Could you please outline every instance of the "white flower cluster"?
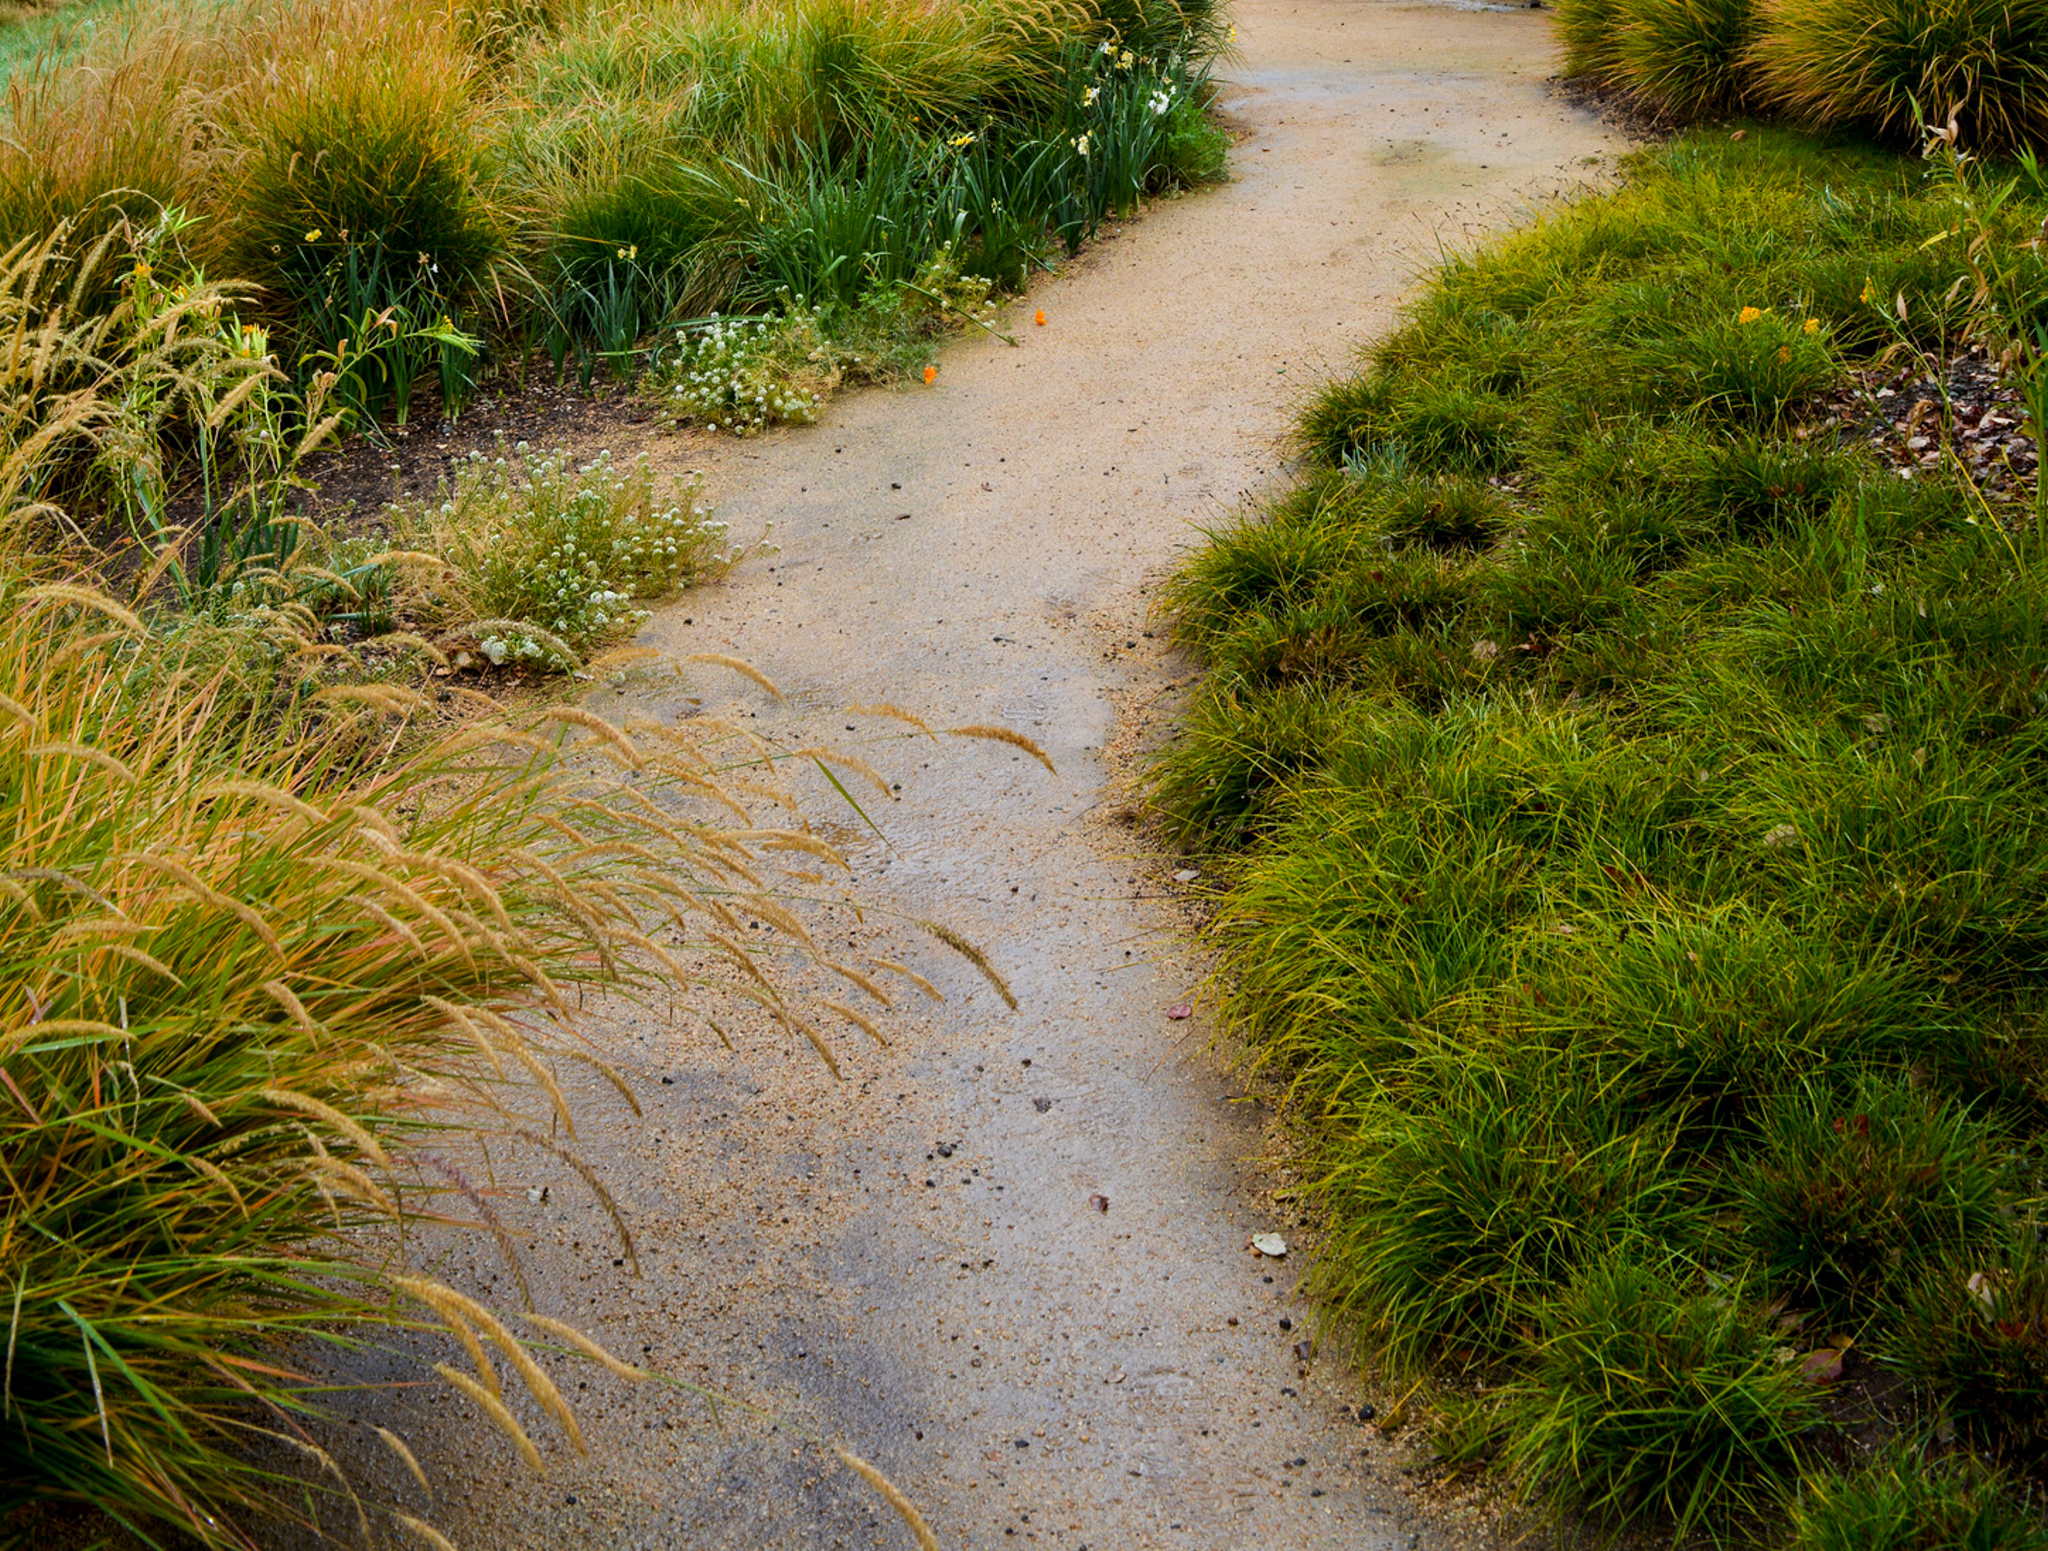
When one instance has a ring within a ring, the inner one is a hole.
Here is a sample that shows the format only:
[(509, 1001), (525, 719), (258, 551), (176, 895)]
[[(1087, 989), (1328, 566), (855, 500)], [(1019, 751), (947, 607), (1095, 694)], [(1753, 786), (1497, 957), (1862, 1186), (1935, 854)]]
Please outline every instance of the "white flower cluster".
[(503, 666), (509, 661), (534, 663), (543, 667), (559, 667), (552, 660), (555, 654), (525, 633), (509, 639), (493, 634), (484, 637), (478, 645), (487, 659), (495, 666)]
[(814, 424), (820, 408), (820, 396), (796, 382), (782, 364), (786, 334), (805, 325), (815, 331), (816, 315), (799, 308), (786, 316), (773, 318), (717, 317), (696, 330), (678, 330), (676, 349), (667, 366), (670, 382), (665, 399), (672, 417), (743, 436), (774, 424)]
[(509, 456), (475, 453), (457, 469), (438, 506), (400, 515), (402, 527), (425, 528), (424, 539), (449, 563), (468, 618), (516, 620), (533, 626), (534, 634), (494, 632), (478, 642), (492, 663), (529, 662), (554, 670), (570, 665), (540, 636), (550, 636), (578, 651), (628, 630), (649, 615), (638, 603), (671, 593), (720, 561), (725, 528), (694, 502), (695, 486), (684, 489), (682, 500), (657, 501), (653, 471), (644, 455), (622, 470), (607, 451), (580, 465), (563, 452), (535, 455), (521, 442)]

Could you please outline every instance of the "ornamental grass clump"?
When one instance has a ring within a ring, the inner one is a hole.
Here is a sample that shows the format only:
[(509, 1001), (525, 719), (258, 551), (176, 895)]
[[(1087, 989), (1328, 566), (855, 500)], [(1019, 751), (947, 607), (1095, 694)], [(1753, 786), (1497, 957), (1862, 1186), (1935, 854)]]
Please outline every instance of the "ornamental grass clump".
[[(710, 994), (752, 1002), (825, 1050), (815, 1015), (778, 991), (774, 966), (728, 936), (732, 908), (794, 920), (766, 895), (776, 852), (830, 862), (829, 848), (799, 831), (705, 827), (679, 793), (721, 791), (699, 731), (626, 735), (568, 707), (525, 729), (487, 724), (384, 755), (422, 702), (394, 688), (310, 683), (264, 697), (216, 635), (157, 636), (133, 609), (74, 582), (35, 582), (13, 564), (0, 602), (0, 878), (0, 1169), (0, 1266), (8, 1355), (0, 1446), (0, 1514), (35, 1500), (95, 1504), (142, 1535), (175, 1525), (205, 1545), (249, 1545), (255, 1517), (294, 1514), (294, 1495), (336, 1487), (314, 1425), (323, 1407), (321, 1352), (428, 1325), (453, 1332), (471, 1363), (442, 1370), (537, 1463), (542, 1445), (512, 1420), (477, 1338), (497, 1349), (573, 1449), (582, 1439), (548, 1372), (495, 1315), (408, 1267), (408, 1224), (460, 1222), (506, 1236), (456, 1159), (473, 1131), (573, 1164), (600, 1194), (632, 1256), (631, 1231), (575, 1148), (576, 1122), (556, 1074), (566, 1062), (609, 1070), (570, 1030), (575, 988), (661, 982), (682, 1003)], [(305, 1461), (304, 1477), (260, 1462), (266, 1440)], [(631, 795), (601, 772), (607, 762), (636, 772)], [(594, 732), (598, 765), (570, 741)]]
[(1762, 0), (1753, 58), (1759, 89), (1778, 110), (1801, 120), (1860, 128), (1906, 143), (1923, 131), (1957, 121), (1968, 148), (1978, 153), (2037, 148), (2048, 142), (2048, 4), (2041, 0)]
[(1621, 0), (1560, 0), (1556, 7), (1555, 26), (1564, 50), (1564, 76), (1604, 86), (1615, 83), (1620, 71)]
[(400, 307), (409, 321), (426, 321), (477, 304), (502, 287), (511, 257), (509, 219), (493, 177), (477, 95), (483, 84), (479, 62), (442, 17), (366, 0), (319, 12), (281, 12), (241, 45), (269, 56), (262, 72), (229, 92), (222, 107), (223, 132), (233, 148), (218, 216), (199, 227), (216, 269), (289, 303), (304, 349), (330, 348), (348, 339), (364, 314)]
[[(493, 552), (538, 562), (565, 623), (608, 639), (615, 594), (652, 598), (717, 563), (718, 531), (685, 494), (658, 499), (650, 470), (520, 457), (457, 482), (468, 530), (421, 528), (467, 564), (315, 531), (289, 508), (302, 456), (335, 422), (287, 390), (261, 330), (234, 322), (228, 292), (175, 265), (175, 243), (137, 248), (111, 233), (74, 258), (63, 229), (0, 259), (0, 387), (0, 1190), (0, 1527), (41, 1505), (98, 1509), (144, 1542), (248, 1548), (343, 1517), (376, 1538), (437, 1532), (357, 1490), (323, 1441), (364, 1348), (432, 1369), (532, 1466), (585, 1444), (560, 1363), (647, 1378), (533, 1301), (505, 1209), (479, 1181), (523, 1155), (576, 1173), (614, 1224), (618, 1265), (639, 1271), (632, 1223), (580, 1150), (569, 1073), (586, 1067), (632, 1108), (633, 1084), (575, 1031), (586, 997), (645, 997), (697, 1027), (751, 1013), (836, 1070), (834, 1028), (881, 1036), (851, 1001), (795, 991), (842, 981), (886, 1008), (876, 965), (828, 956), (778, 892), (787, 863), (813, 886), (842, 859), (807, 826), (773, 749), (716, 716), (624, 730), (571, 703), (519, 718), (420, 670), (435, 645), (384, 623), (367, 658), (349, 649), (415, 566), (431, 573), (472, 643), (488, 623), (462, 611), (460, 586), (532, 588), (528, 571), (494, 579), (472, 542), (495, 521)], [(438, 1280), (424, 1243), (452, 1228), (493, 1237), (526, 1306), (493, 1308)], [(878, 779), (867, 764), (814, 747), (788, 757)], [(980, 950), (940, 924), (920, 924), (1001, 984)], [(968, 727), (959, 734), (1037, 747), (1002, 728)], [(89, 539), (126, 538), (97, 568)], [(421, 1474), (402, 1438), (381, 1431), (403, 1465)], [(749, 937), (742, 919), (774, 923), (773, 943)], [(773, 687), (736, 658), (712, 665)]]
[(1727, 113), (1742, 105), (1747, 83), (1747, 52), (1753, 29), (1751, 0), (1619, 0), (1613, 64), (1606, 76), (1674, 120), (1688, 121)]
[(1624, 91), (1660, 117), (1683, 123), (1747, 110), (1819, 127), (1860, 131), (1903, 145), (1953, 122), (1972, 153), (2002, 155), (2039, 148), (2048, 136), (2048, 5), (2041, 0), (1559, 0), (1558, 19), (1567, 75)]
[(444, 412), (453, 415), (487, 373), (544, 359), (585, 386), (635, 382), (659, 342), (717, 312), (776, 317), (792, 298), (821, 309), (839, 357), (861, 356), (870, 375), (916, 376), (933, 330), (972, 311), (921, 279), (943, 256), (1013, 291), (1060, 246), (1071, 251), (1142, 199), (1220, 176), (1229, 138), (1209, 120), (1209, 68), (1228, 38), (1208, 0), (814, 0), (564, 8), (545, 2), (434, 6), (415, 0), (349, 0), (313, 11), (264, 1), (220, 13), (150, 3), (103, 17), (70, 55), (18, 80), (0, 137), (0, 243), (42, 238), (64, 220), (82, 238), (175, 215), (206, 274), (246, 285), (240, 316), (269, 330), (299, 385), (330, 369), (353, 421), (406, 420), (417, 384), (438, 378)]

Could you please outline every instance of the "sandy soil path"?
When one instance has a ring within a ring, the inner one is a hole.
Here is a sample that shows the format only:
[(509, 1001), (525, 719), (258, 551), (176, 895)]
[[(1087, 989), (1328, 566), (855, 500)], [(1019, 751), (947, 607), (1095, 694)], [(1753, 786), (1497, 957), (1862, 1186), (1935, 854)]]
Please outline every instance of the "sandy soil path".
[[(1546, 14), (1377, 0), (1239, 0), (1242, 50), (1223, 102), (1244, 135), (1228, 187), (1163, 205), (1052, 278), (1012, 315), (1022, 348), (971, 337), (948, 349), (936, 386), (847, 396), (815, 429), (666, 456), (703, 458), (711, 495), (741, 537), (772, 521), (780, 552), (689, 598), (650, 627), (652, 645), (743, 655), (782, 684), (788, 705), (749, 701), (763, 731), (862, 746), (906, 788), (881, 818), (888, 848), (845, 830), (867, 898), (943, 918), (987, 946), (1021, 1003), (1016, 1012), (932, 941), (876, 918), (847, 932), (860, 948), (910, 959), (946, 991), (945, 1006), (896, 1018), (888, 1051), (844, 1044), (845, 1082), (763, 1035), (734, 1057), (656, 1022), (617, 1018), (603, 1036), (645, 1095), (646, 1119), (587, 1139), (643, 1237), (644, 1278), (609, 1270), (604, 1219), (565, 1178), (531, 1230), (537, 1303), (661, 1368), (762, 1400), (866, 1453), (919, 1501), (946, 1546), (1383, 1548), (1466, 1540), (1405, 1500), (1387, 1450), (1354, 1417), (1364, 1394), (1342, 1364), (1296, 1356), (1308, 1322), (1291, 1289), (1299, 1266), (1246, 1253), (1250, 1230), (1298, 1227), (1255, 1166), (1268, 1118), (1205, 1055), (1200, 1025), (1165, 1017), (1200, 980), (1176, 933), (1175, 887), (1105, 796), (1111, 749), (1133, 715), (1184, 670), (1151, 634), (1149, 591), (1206, 524), (1276, 477), (1291, 402), (1389, 321), (1402, 290), (1437, 250), (1586, 178), (1620, 141), (1546, 88), (1554, 64)], [(463, 1547), (904, 1547), (910, 1537), (868, 1489), (791, 1433), (744, 1420), (715, 1431), (685, 1398), (591, 1382), (579, 1396), (595, 1453), (534, 1482), (459, 1402), (421, 1395), (409, 1431), (448, 1488), (433, 1515)], [(919, 708), (938, 725), (1001, 721), (1042, 741), (1060, 775), (990, 744), (921, 751), (841, 708), (875, 698)], [(609, 713), (686, 711), (683, 692), (630, 690), (596, 700)]]

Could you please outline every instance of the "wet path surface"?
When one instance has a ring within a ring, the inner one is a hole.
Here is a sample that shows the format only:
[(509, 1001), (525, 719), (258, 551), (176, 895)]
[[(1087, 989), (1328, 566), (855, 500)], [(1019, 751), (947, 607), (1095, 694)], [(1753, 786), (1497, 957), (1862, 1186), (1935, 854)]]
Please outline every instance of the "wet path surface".
[[(688, 597), (649, 628), (649, 645), (746, 657), (781, 684), (783, 707), (695, 674), (686, 694), (744, 704), (764, 734), (833, 739), (867, 754), (904, 792), (874, 812), (888, 845), (843, 827), (869, 918), (834, 917), (852, 948), (909, 962), (945, 992), (944, 1005), (900, 1002), (886, 1051), (842, 1031), (843, 1082), (766, 1032), (731, 1053), (658, 1019), (612, 1018), (599, 1034), (647, 1109), (584, 1138), (640, 1234), (645, 1276), (614, 1270), (605, 1219), (565, 1177), (533, 1212), (529, 1241), (537, 1307), (583, 1324), (629, 1357), (764, 1403), (865, 1453), (906, 1488), (947, 1546), (1405, 1548), (1470, 1537), (1414, 1518), (1344, 1366), (1298, 1355), (1308, 1324), (1290, 1289), (1299, 1267), (1248, 1253), (1250, 1231), (1298, 1226), (1255, 1167), (1268, 1117), (1206, 1054), (1203, 1024), (1166, 1016), (1200, 981), (1177, 935), (1171, 864), (1146, 853), (1106, 783), (1119, 730), (1185, 670), (1150, 633), (1150, 591), (1198, 533), (1280, 474), (1280, 440), (1298, 395), (1386, 325), (1409, 280), (1438, 250), (1585, 179), (1620, 142), (1546, 88), (1554, 62), (1544, 14), (1337, 0), (1246, 0), (1224, 107), (1243, 133), (1231, 185), (1162, 206), (1044, 283), (1011, 316), (1021, 349), (975, 337), (949, 347), (935, 387), (848, 395), (813, 429), (703, 450), (711, 498), (743, 538), (772, 521), (779, 551)], [(463, 1548), (907, 1546), (909, 1534), (865, 1486), (785, 1429), (738, 1418), (715, 1430), (687, 1396), (591, 1380), (577, 1401), (595, 1452), (532, 1481), (459, 1400), (420, 1393), (405, 1429), (446, 1487), (431, 1516)], [(1042, 742), (1059, 775), (998, 744), (924, 744), (845, 706), (879, 699), (914, 708), (938, 726), (1000, 722)], [(961, 959), (886, 913), (939, 916), (982, 945), (1016, 992), (1015, 1012)], [(691, 711), (682, 689), (634, 688), (592, 702), (612, 716)], [(467, 1278), (491, 1291), (494, 1271), (480, 1256)]]

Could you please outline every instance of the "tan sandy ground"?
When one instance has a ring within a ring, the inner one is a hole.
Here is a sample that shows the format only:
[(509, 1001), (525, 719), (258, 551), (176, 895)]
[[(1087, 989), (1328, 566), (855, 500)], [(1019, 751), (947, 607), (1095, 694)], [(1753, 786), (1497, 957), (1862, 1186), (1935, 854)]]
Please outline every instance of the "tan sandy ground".
[[(1412, 277), (1439, 252), (1591, 177), (1620, 142), (1546, 85), (1555, 63), (1546, 13), (1362, 0), (1240, 0), (1241, 47), (1222, 104), (1243, 133), (1229, 186), (1162, 205), (1041, 285), (1009, 315), (1021, 349), (976, 335), (948, 348), (936, 386), (848, 396), (816, 427), (744, 443), (654, 439), (658, 460), (707, 470), (710, 495), (742, 538), (772, 522), (779, 551), (684, 599), (645, 632), (650, 645), (749, 658), (789, 693), (783, 708), (706, 669), (687, 691), (721, 705), (737, 692), (776, 738), (829, 736), (867, 752), (905, 792), (875, 809), (887, 847), (844, 825), (864, 898), (886, 909), (941, 917), (985, 945), (1022, 1004), (1011, 1013), (964, 962), (882, 913), (837, 923), (858, 948), (909, 959), (944, 988), (943, 1008), (898, 1007), (887, 1051), (842, 1030), (843, 1082), (765, 1033), (733, 1055), (658, 1018), (615, 1017), (598, 1034), (643, 1095), (644, 1121), (592, 1098), (612, 1129), (584, 1137), (640, 1234), (645, 1276), (618, 1271), (605, 1218), (563, 1171), (525, 1230), (538, 1308), (579, 1322), (637, 1361), (759, 1401), (866, 1454), (906, 1487), (948, 1546), (1367, 1548), (1485, 1541), (1484, 1527), (1407, 1492), (1400, 1451), (1354, 1418), (1371, 1394), (1340, 1361), (1300, 1361), (1299, 1253), (1275, 1264), (1246, 1252), (1250, 1231), (1301, 1227), (1258, 1164), (1270, 1116), (1205, 1050), (1203, 1023), (1165, 1016), (1199, 987), (1167, 861), (1146, 851), (1107, 785), (1112, 746), (1144, 724), (1185, 665), (1152, 634), (1150, 591), (1206, 525), (1279, 477), (1291, 406), (1387, 324)], [(785, 1429), (737, 1418), (715, 1431), (688, 1397), (592, 1380), (576, 1394), (595, 1453), (534, 1480), (463, 1401), (421, 1389), (397, 1417), (442, 1488), (429, 1514), (461, 1547), (895, 1547), (910, 1539), (870, 1490)], [(875, 698), (917, 707), (938, 725), (1000, 721), (1043, 742), (1059, 776), (999, 745), (922, 745), (841, 708)], [(598, 710), (680, 715), (692, 707), (673, 687), (598, 691)], [(504, 1273), (479, 1251), (446, 1273), (508, 1298)]]

